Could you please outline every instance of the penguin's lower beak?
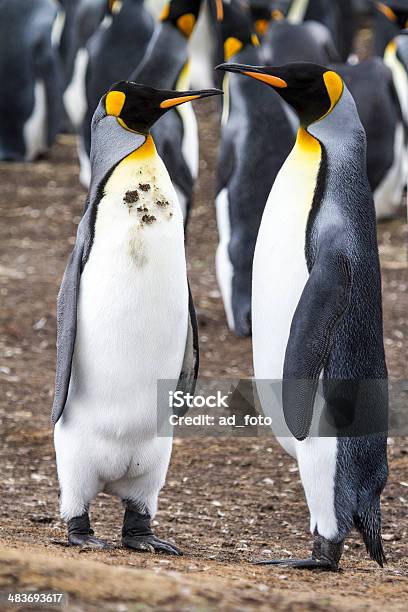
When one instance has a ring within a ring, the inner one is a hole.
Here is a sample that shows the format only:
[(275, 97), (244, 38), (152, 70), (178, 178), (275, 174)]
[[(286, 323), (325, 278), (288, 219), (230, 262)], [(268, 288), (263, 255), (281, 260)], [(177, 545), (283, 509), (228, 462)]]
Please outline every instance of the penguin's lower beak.
[(216, 70), (222, 70), (245, 75), (265, 83), (276, 88), (285, 88), (289, 86), (284, 79), (266, 72), (266, 68), (262, 67), (228, 63), (224, 63), (215, 67)]
[(216, 18), (218, 22), (222, 22), (224, 18), (223, 1), (224, 0), (217, 0), (215, 1), (216, 9)]
[(160, 102), (160, 108), (164, 109), (168, 109), (172, 107), (177, 106), (186, 102), (195, 100), (216, 95), (223, 95), (223, 90), (213, 89), (192, 91), (180, 92), (173, 92), (174, 95), (170, 95)]

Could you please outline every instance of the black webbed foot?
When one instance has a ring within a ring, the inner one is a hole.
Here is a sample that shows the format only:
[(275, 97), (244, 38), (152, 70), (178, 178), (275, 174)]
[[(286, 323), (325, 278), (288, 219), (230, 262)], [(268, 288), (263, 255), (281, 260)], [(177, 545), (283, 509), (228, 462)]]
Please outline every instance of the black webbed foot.
[(182, 552), (173, 544), (158, 538), (154, 535), (150, 524), (151, 518), (148, 513), (139, 511), (136, 506), (129, 502), (124, 502), (127, 503), (122, 531), (122, 546), (141, 552), (156, 552), (174, 555), (181, 556)]
[(94, 537), (94, 531), (91, 529), (88, 512), (80, 516), (72, 518), (68, 522), (68, 543), (72, 546), (79, 546), (82, 548), (108, 549), (112, 547), (107, 542), (98, 539)]
[(331, 542), (315, 532), (313, 549), (311, 557), (307, 559), (292, 559), (270, 560), (265, 560), (253, 561), (258, 565), (272, 565), (300, 569), (334, 571), (338, 571), (339, 567), (338, 565), (343, 551), (344, 542), (337, 543)]

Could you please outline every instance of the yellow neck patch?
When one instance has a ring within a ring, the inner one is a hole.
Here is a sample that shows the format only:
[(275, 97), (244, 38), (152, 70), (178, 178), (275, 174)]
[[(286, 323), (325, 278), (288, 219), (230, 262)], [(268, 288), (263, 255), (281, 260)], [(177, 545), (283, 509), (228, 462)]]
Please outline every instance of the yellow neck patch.
[(124, 92), (116, 91), (112, 91), (107, 94), (105, 102), (106, 112), (109, 115), (119, 117), (122, 110), (125, 102), (126, 96)]
[(319, 142), (316, 138), (311, 135), (303, 128), (299, 128), (297, 134), (296, 147), (300, 148), (302, 151), (310, 153), (315, 155), (321, 152), (321, 147)]
[(336, 73), (332, 71), (328, 71), (324, 73), (323, 78), (329, 97), (331, 102), (329, 110), (319, 119), (322, 119), (332, 112), (333, 109), (341, 98), (344, 89), (344, 85), (343, 81), (340, 76)]
[(146, 139), (144, 144), (129, 155), (123, 161), (129, 160), (130, 161), (143, 161), (156, 156), (156, 149), (154, 141), (151, 135), (149, 134)]
[(389, 42), (385, 50), (384, 54), (384, 58), (385, 60), (390, 57), (395, 56), (395, 55), (397, 51), (397, 45), (395, 40), (393, 40)]
[(190, 37), (193, 31), (196, 21), (195, 15), (188, 13), (181, 16), (177, 20), (177, 26), (180, 31), (188, 38)]
[(234, 55), (240, 51), (243, 47), (243, 43), (238, 39), (234, 37), (228, 37), (224, 42), (224, 56), (227, 61)]
[(170, 11), (170, 3), (166, 3), (163, 8), (159, 18), (160, 21), (164, 21), (169, 17)]

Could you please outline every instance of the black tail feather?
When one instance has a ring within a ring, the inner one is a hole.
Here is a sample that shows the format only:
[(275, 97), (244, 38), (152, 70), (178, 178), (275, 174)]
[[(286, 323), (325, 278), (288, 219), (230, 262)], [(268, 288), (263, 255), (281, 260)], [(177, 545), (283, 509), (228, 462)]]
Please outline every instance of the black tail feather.
[(362, 535), (367, 551), (372, 559), (382, 568), (387, 561), (383, 547), (381, 532), (381, 516), (379, 505), (377, 507), (372, 505), (358, 512), (354, 519), (354, 523), (356, 528)]

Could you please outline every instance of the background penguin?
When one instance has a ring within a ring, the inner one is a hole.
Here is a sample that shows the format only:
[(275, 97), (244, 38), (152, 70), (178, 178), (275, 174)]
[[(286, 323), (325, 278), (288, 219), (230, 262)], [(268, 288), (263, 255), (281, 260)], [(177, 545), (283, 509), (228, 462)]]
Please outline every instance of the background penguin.
[(401, 204), (404, 190), (407, 183), (408, 161), (404, 123), (401, 108), (393, 82), (391, 72), (384, 64), (380, 58), (372, 58), (356, 65), (334, 65), (334, 69), (339, 73), (344, 80), (355, 101), (359, 115), (367, 136), (367, 169), (370, 186), (373, 192), (376, 213), (378, 219), (385, 219), (393, 217)]
[(30, 161), (46, 151), (52, 144), (59, 129), (62, 109), (62, 83), (60, 78), (58, 59), (52, 44), (52, 30), (57, 14), (57, 10), (52, 0), (0, 0), (0, 79), (3, 84), (0, 100), (1, 121), (0, 126), (0, 160), (17, 161), (23, 160)]
[[(265, 204), (276, 176), (294, 144), (296, 131), (287, 114), (279, 96), (255, 81), (238, 76), (229, 77), (226, 73), (224, 80), (224, 105), (220, 149), (217, 170), (218, 175), (216, 205), (219, 240), (216, 257), (217, 280), (220, 288), (229, 327), (238, 336), (248, 336), (251, 332), (251, 303), (252, 265), (257, 235)], [(261, 63), (260, 45), (252, 30), (250, 20), (237, 3), (224, 4), (224, 17), (221, 25), (226, 60), (255, 64)], [(260, 120), (271, 126), (268, 131), (260, 129)]]
[(294, 24), (286, 20), (277, 19), (271, 22), (267, 33), (263, 40), (262, 49), (265, 57), (265, 61), (276, 64), (287, 63), (298, 61), (307, 61), (324, 64), (340, 61), (340, 57), (334, 45), (330, 32), (327, 27), (322, 24), (315, 21), (309, 21), (305, 23)]
[[(252, 302), (254, 366), (262, 408), (274, 418), (274, 430), (280, 418), (287, 427), (277, 432), (281, 443), (297, 460), (310, 514), (314, 545), (311, 559), (268, 562), (299, 567), (337, 569), (346, 536), (354, 524), (363, 537), (370, 556), (382, 565), (385, 559), (381, 539), (380, 495), (387, 478), (386, 434), (363, 435), (364, 427), (356, 437), (308, 437), (316, 405), (315, 398), (319, 376), (323, 375), (324, 418), (335, 422), (335, 432), (346, 414), (352, 422), (369, 422), (375, 412), (386, 420), (387, 404), (386, 379), (387, 375), (383, 345), (381, 283), (373, 201), (366, 174), (365, 135), (352, 97), (339, 76), (325, 67), (304, 63), (275, 68), (224, 64), (221, 68), (246, 74), (272, 86), (298, 113), (300, 124), (296, 145), (279, 173), (267, 202), (258, 236), (254, 261)], [(283, 379), (282, 404), (278, 398), (281, 393), (272, 382)], [(367, 398), (364, 392), (366, 382), (371, 384)]]
[(143, 57), (153, 32), (154, 24), (152, 16), (144, 7), (143, 0), (123, 0), (120, 4), (111, 4), (111, 16), (96, 30), (87, 43), (86, 50), (88, 57), (85, 81), (86, 103), (86, 109), (83, 121), (79, 129), (79, 154), (81, 165), (81, 182), (85, 185), (89, 185), (90, 179), (90, 172), (89, 159), (91, 144), (91, 122), (93, 114), (103, 93), (108, 89), (111, 83), (128, 77), (135, 65), (139, 63)]
[(394, 86), (398, 96), (406, 129), (408, 128), (408, 29), (400, 32), (398, 36), (387, 45), (384, 56), (384, 61), (391, 71), (393, 79)]
[(374, 2), (375, 7), (374, 20), (374, 41), (375, 53), (381, 57), (383, 57), (387, 44), (396, 36), (400, 30), (408, 27), (408, 0), (385, 0), (381, 2), (379, 1)]
[(325, 25), (331, 33), (334, 42), (342, 61), (346, 61), (352, 50), (353, 41), (355, 30), (355, 19), (354, 8), (352, 0), (292, 0), (287, 13), (287, 18), (292, 23), (300, 23), (303, 21), (317, 21)]
[(86, 92), (85, 88), (86, 74), (89, 57), (86, 46), (89, 39), (106, 17), (112, 11), (114, 6), (120, 7), (120, 0), (80, 0), (77, 5), (70, 29), (69, 46), (65, 63), (65, 75), (64, 106), (69, 119), (73, 127), (78, 131), (86, 112)]
[(251, 0), (249, 4), (249, 9), (255, 32), (260, 39), (266, 35), (272, 18), (277, 20), (284, 19), (284, 14), (279, 9), (275, 9), (272, 12), (272, 4), (270, 0)]
[[(160, 88), (182, 90), (187, 89), (190, 84), (188, 42), (197, 21), (201, 5), (201, 0), (172, 0), (164, 7), (161, 17), (161, 22), (150, 42), (143, 60), (131, 75), (132, 81)], [(152, 131), (158, 152), (163, 159), (177, 193), (186, 225), (187, 224), (192, 198), (194, 183), (198, 175), (199, 151), (198, 130), (194, 111), (191, 105), (173, 110), (160, 119), (160, 123)]]
[(193, 393), (198, 370), (198, 338), (194, 309), (187, 283), (183, 223), (177, 196), (164, 165), (157, 153), (149, 130), (154, 122), (170, 108), (187, 101), (221, 93), (217, 90), (182, 92), (159, 90), (129, 82), (115, 84), (97, 107), (92, 124), (92, 180), (86, 209), (78, 228), (76, 244), (65, 272), (58, 300), (58, 326), (56, 386), (52, 418), (55, 425), (55, 446), (61, 494), (61, 515), (68, 523), (69, 544), (76, 545), (106, 546), (95, 538), (89, 524), (88, 505), (102, 490), (123, 499), (126, 508), (122, 537), (125, 546), (141, 550), (156, 550), (179, 554), (175, 547), (154, 537), (149, 523), (156, 510), (158, 494), (164, 483), (171, 452), (172, 438), (157, 437), (157, 379), (179, 380), (178, 388)]

